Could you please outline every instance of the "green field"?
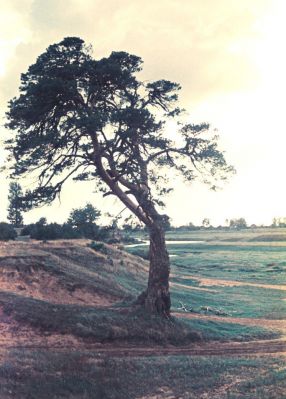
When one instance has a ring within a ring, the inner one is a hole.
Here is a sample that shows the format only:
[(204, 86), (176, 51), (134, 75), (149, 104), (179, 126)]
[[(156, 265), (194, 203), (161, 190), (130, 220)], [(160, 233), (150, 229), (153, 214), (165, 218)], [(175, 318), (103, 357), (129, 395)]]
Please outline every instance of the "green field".
[[(284, 319), (286, 312), (286, 292), (275, 288), (286, 284), (286, 239), (285, 229), (263, 229), (265, 230), (241, 231), (218, 231), (168, 232), (167, 236), (169, 253), (171, 257), (171, 282), (175, 283), (172, 288), (173, 309), (179, 308), (180, 301), (197, 311), (202, 307), (212, 307), (221, 310), (230, 315), (238, 317), (249, 317), (273, 319)], [(200, 283), (199, 278), (215, 279), (245, 283), (250, 285), (243, 285), (229, 286), (209, 283), (205, 284)], [(136, 254), (147, 250), (145, 245), (128, 248), (131, 253)], [(172, 243), (173, 240), (186, 241), (179, 243)], [(191, 289), (192, 287), (199, 288), (205, 288), (208, 290)], [(281, 241), (284, 236), (285, 241)], [(188, 240), (193, 242), (188, 244)]]

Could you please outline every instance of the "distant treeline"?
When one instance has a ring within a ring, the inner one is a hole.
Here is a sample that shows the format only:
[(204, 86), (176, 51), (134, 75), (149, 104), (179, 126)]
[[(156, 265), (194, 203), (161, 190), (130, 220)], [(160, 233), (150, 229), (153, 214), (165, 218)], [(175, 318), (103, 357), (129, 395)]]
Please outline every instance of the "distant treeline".
[[(37, 222), (20, 227), (10, 224), (4, 222), (0, 223), (0, 240), (13, 240), (18, 236), (28, 236), (33, 239), (40, 240), (71, 239), (83, 238), (112, 243), (125, 242), (135, 242), (134, 233), (147, 232), (146, 228), (139, 224), (129, 223), (122, 224), (119, 228), (116, 219), (108, 226), (100, 226), (97, 221), (101, 214), (100, 211), (88, 203), (83, 208), (73, 209), (67, 221), (63, 224), (55, 223), (48, 223), (45, 217), (40, 218)], [(276, 228), (286, 227), (286, 218), (275, 218), (270, 226), (266, 226), (248, 225), (244, 218), (231, 219), (227, 219), (225, 225), (213, 227), (208, 219), (204, 218), (201, 225), (197, 225), (190, 223), (177, 227), (172, 226), (171, 223), (165, 223), (165, 229), (168, 231), (175, 231), (218, 230), (235, 230), (272, 227)]]

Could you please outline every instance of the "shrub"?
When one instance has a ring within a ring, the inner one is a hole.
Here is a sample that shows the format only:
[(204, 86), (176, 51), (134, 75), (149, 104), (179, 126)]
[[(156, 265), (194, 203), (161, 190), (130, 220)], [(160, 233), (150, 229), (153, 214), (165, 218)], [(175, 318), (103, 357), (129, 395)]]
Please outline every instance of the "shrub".
[(89, 247), (94, 250), (97, 251), (103, 251), (104, 249), (104, 244), (102, 242), (98, 242), (92, 241), (89, 245), (88, 243), (88, 247)]
[(17, 234), (15, 230), (12, 226), (7, 223), (3, 222), (1, 222), (0, 225), (0, 240), (4, 241), (9, 240), (14, 240), (17, 236)]
[(132, 250), (131, 253), (136, 256), (138, 256), (146, 260), (149, 260), (149, 250), (147, 249), (135, 248), (137, 249)]

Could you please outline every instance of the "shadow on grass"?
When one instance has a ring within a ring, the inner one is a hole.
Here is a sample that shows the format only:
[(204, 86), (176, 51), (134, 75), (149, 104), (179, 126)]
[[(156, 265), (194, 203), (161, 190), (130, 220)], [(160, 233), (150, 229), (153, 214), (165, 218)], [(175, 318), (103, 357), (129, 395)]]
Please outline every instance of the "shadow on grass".
[(244, 399), (273, 398), (280, 399), (285, 398), (285, 360), (280, 359), (208, 358), (203, 358), (180, 356), (137, 358), (110, 358), (100, 357), (93, 352), (56, 353), (45, 351), (31, 351), (25, 350), (11, 352), (8, 360), (0, 366), (0, 392), (1, 398), (33, 399), (52, 399), (58, 398), (81, 399), (129, 399), (142, 398), (147, 396), (156, 397), (191, 399), (204, 397), (225, 399), (229, 398)]

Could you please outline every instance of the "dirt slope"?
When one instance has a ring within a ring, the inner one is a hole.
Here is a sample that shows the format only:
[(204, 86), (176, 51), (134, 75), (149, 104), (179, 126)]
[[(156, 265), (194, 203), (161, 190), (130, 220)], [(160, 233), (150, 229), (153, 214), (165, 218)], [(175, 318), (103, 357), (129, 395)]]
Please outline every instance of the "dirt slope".
[(127, 289), (118, 283), (117, 276), (121, 276), (128, 270), (130, 275), (139, 280), (145, 277), (146, 265), (130, 255), (111, 246), (105, 246), (102, 251), (95, 251), (87, 246), (89, 241), (83, 240), (63, 240), (46, 243), (33, 242), (29, 243), (0, 243), (0, 291), (7, 291), (17, 293), (23, 296), (48, 301), (52, 303), (108, 306), (128, 295)]

